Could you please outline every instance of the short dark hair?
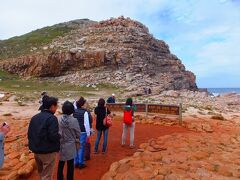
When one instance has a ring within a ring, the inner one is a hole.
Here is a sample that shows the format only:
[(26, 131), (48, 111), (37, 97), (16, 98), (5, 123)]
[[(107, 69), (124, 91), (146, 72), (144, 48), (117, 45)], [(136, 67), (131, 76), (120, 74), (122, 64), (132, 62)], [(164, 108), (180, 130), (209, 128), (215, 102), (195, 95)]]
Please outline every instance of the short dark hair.
[(128, 105), (132, 106), (133, 105), (133, 101), (132, 98), (127, 98), (126, 103), (126, 105)]
[(50, 109), (52, 105), (57, 106), (58, 102), (58, 98), (54, 97), (46, 97), (43, 102), (43, 108), (46, 109)]
[(69, 102), (70, 101), (66, 101), (63, 103), (62, 110), (63, 114), (70, 115), (74, 113), (74, 108), (73, 103)]
[(43, 96), (47, 95), (47, 92), (45, 91), (44, 90), (41, 94), (41, 96)]
[(105, 105), (105, 100), (102, 98), (100, 98), (98, 102), (98, 107), (104, 107)]
[(86, 103), (86, 100), (82, 97), (81, 96), (77, 102), (77, 107), (80, 108)]

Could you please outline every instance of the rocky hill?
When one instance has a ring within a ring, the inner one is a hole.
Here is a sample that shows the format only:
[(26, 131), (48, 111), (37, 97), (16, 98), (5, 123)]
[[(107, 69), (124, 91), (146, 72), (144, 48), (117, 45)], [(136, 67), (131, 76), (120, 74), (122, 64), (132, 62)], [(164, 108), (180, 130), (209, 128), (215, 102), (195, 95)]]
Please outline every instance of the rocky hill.
[(164, 41), (156, 39), (150, 34), (148, 28), (139, 22), (123, 17), (119, 17), (99, 22), (95, 22), (87, 20), (82, 20), (84, 26), (78, 24), (68, 32), (62, 35), (52, 39), (50, 43), (44, 44), (39, 47), (35, 47), (31, 46), (30, 53), (21, 54), (21, 56), (5, 59), (0, 62), (0, 67), (4, 70), (24, 76), (47, 77), (57, 77), (56, 79), (62, 81), (68, 81), (79, 84), (110, 83), (127, 87), (129, 91), (136, 90), (142, 87), (150, 87), (157, 92), (172, 89), (177, 90), (182, 89), (197, 90), (195, 79), (195, 75), (191, 72), (185, 70), (185, 67), (177, 57), (171, 53), (168, 46)]

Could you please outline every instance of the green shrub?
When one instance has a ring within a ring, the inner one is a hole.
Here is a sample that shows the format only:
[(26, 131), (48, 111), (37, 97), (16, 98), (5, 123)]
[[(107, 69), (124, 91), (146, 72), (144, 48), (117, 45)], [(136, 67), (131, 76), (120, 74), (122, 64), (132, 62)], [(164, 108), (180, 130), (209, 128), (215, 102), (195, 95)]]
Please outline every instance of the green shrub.
[(35, 51), (37, 51), (41, 50), (40, 46), (41, 47), (48, 44), (52, 42), (52, 40), (69, 32), (73, 29), (72, 28), (65, 26), (54, 25), (54, 26), (47, 27), (36, 30), (21, 36), (12, 37), (12, 38), (5, 40), (0, 41), (0, 60), (3, 59), (18, 57), (18, 56), (32, 53), (30, 49), (34, 47), (38, 49)]

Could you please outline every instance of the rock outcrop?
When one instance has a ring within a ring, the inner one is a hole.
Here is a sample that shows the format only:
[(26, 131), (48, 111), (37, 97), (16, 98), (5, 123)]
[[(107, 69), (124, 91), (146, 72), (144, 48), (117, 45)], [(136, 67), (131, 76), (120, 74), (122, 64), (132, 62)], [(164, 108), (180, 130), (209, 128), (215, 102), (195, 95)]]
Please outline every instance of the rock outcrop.
[(17, 121), (18, 126), (14, 126), (15, 123), (16, 125), (16, 120), (12, 119), (7, 120), (9, 121), (11, 127), (11, 131), (9, 133), (6, 137), (5, 142), (5, 158), (3, 166), (0, 170), (0, 180), (6, 180), (25, 179), (31, 174), (34, 169), (36, 165), (35, 166), (34, 154), (30, 152), (29, 151), (28, 146), (27, 135), (27, 131), (29, 120), (21, 120)]
[(48, 47), (44, 47), (45, 53), (22, 56), (18, 58), (8, 59), (0, 63), (1, 68), (12, 73), (16, 73), (22, 76), (51, 77), (52, 76), (63, 76), (62, 80), (78, 81), (82, 83), (86, 82), (97, 83), (101, 82), (106, 83), (106, 82), (128, 87), (134, 85), (133, 90), (142, 87), (156, 87), (160, 90), (172, 89), (176, 90), (183, 89), (196, 90), (195, 76), (192, 72), (186, 71), (184, 66), (181, 62), (175, 55), (171, 54), (168, 46), (164, 41), (155, 39), (149, 32), (147, 27), (140, 23), (127, 18), (122, 17), (103, 21), (96, 23), (90, 23), (83, 27), (79, 28), (64, 36), (56, 39)]
[(208, 133), (183, 133), (181, 134), (177, 133), (160, 137), (158, 138), (151, 139), (147, 142), (140, 145), (138, 151), (133, 156), (125, 158), (119, 161), (115, 162), (110, 166), (109, 171), (100, 179), (104, 180), (133, 179), (139, 180), (146, 179), (169, 180), (202, 179), (240, 179), (240, 172), (237, 166), (238, 162), (238, 154), (239, 152), (238, 147), (240, 143), (239, 128), (233, 124), (226, 122), (216, 123), (212, 123), (216, 129), (219, 128), (216, 132)]
[(20, 58), (10, 60), (6, 60), (0, 63), (3, 69), (9, 71), (7, 72), (16, 73), (22, 76), (48, 77), (55, 76), (59, 76), (68, 71), (77, 71), (81, 69), (88, 69), (100, 66), (104, 63), (104, 53), (100, 51), (93, 51), (95, 52), (86, 51), (80, 54), (76, 54), (66, 51), (54, 51), (47, 55), (37, 54), (19, 57)]

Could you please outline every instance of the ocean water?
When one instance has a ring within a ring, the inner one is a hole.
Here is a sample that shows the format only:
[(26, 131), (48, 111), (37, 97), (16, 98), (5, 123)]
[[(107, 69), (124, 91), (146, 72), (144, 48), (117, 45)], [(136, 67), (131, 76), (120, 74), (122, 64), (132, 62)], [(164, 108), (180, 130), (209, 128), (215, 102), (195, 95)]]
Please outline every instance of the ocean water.
[(207, 88), (209, 92), (215, 95), (223, 94), (228, 93), (235, 93), (240, 94), (240, 88)]

